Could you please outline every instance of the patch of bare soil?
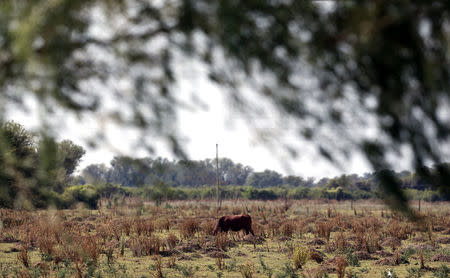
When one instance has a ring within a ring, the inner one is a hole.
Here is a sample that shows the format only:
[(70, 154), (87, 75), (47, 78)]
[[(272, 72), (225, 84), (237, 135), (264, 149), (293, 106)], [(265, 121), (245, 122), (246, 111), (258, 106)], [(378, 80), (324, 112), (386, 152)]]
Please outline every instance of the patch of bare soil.
[(417, 242), (427, 242), (428, 240), (427, 238), (423, 237), (416, 237), (412, 238), (412, 241)]
[(401, 240), (395, 237), (387, 237), (382, 241), (381, 245), (387, 247), (396, 246), (400, 246), (401, 244)]
[(450, 255), (440, 254), (438, 254), (436, 255), (431, 258), (431, 261), (448, 262), (450, 262)]
[(355, 254), (358, 258), (360, 260), (375, 260), (375, 258), (370, 255), (367, 251), (356, 251)]
[(378, 250), (380, 251), (376, 251), (375, 254), (380, 257), (382, 258), (391, 257), (393, 256), (393, 254), (387, 251), (383, 250)]
[(179, 255), (183, 254), (178, 250), (174, 249), (170, 249), (172, 250), (168, 250), (160, 251), (159, 254), (163, 257), (169, 257), (175, 255)]
[(318, 263), (322, 263), (324, 261), (325, 257), (324, 253), (316, 249), (312, 248), (310, 250), (310, 256), (311, 260), (312, 260)]
[(378, 265), (387, 265), (391, 266), (395, 265), (394, 258), (390, 257), (386, 258), (384, 258), (380, 259), (375, 262), (374, 263)]
[(13, 236), (4, 236), (0, 237), (0, 243), (14, 243), (19, 242), (19, 240), (14, 238)]
[(187, 243), (176, 247), (176, 249), (184, 253), (191, 253), (201, 249), (201, 246), (199, 244), (195, 243)]
[(430, 244), (418, 244), (420, 245), (416, 245), (413, 247), (417, 250), (428, 251), (432, 251), (436, 250), (436, 247)]
[(315, 238), (307, 244), (312, 245), (325, 245), (326, 243), (325, 241), (319, 238)]
[(218, 250), (216, 251), (212, 251), (207, 253), (207, 256), (213, 258), (230, 258), (225, 252)]
[(246, 243), (253, 244), (261, 244), (266, 240), (263, 237), (259, 236), (246, 235), (243, 237), (243, 241)]
[(445, 244), (450, 244), (450, 237), (440, 237), (442, 238), (438, 238), (436, 241), (436, 243)]

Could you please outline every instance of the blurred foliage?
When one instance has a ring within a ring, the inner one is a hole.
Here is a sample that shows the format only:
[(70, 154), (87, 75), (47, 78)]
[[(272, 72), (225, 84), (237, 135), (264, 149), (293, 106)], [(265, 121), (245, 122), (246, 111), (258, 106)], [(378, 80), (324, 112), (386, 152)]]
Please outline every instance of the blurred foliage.
[(83, 148), (68, 140), (63, 141), (58, 143), (48, 136), (42, 136), (38, 142), (38, 137), (30, 133), (19, 124), (10, 121), (0, 126), (1, 149), (0, 170), (0, 207), (15, 208), (31, 208), (36, 207), (40, 208), (52, 205), (58, 205), (58, 195), (64, 191), (64, 188), (68, 183), (74, 170), (85, 152)]
[[(168, 1), (44, 0), (23, 1), (3, 0), (0, 4), (0, 90), (3, 103), (23, 101), (27, 95), (33, 94), (51, 111), (55, 104), (74, 112), (97, 111), (107, 99), (115, 99), (121, 103), (117, 111), (111, 111), (111, 117), (127, 126), (134, 126), (165, 138), (176, 155), (186, 157), (174, 125), (179, 104), (174, 84), (174, 68), (181, 53), (203, 63), (210, 79), (227, 88), (228, 98), (246, 115), (262, 109), (252, 95), (246, 94), (243, 87), (252, 87), (259, 98), (267, 100), (285, 116), (295, 122), (298, 136), (312, 141), (325, 158), (338, 163), (355, 147), (360, 148), (377, 171), (387, 193), (399, 202), (396, 207), (407, 210), (398, 180), (382, 170), (391, 168), (386, 154), (400, 155), (405, 148), (411, 151), (415, 171), (435, 186), (448, 191), (450, 180), (449, 168), (443, 168), (430, 175), (420, 170), (432, 162), (439, 165), (448, 157), (450, 69), (450, 1), (284, 1), (172, 0)], [(24, 180), (28, 177), (33, 158), (26, 148), (12, 154), (7, 152), (2, 141), (2, 162), (20, 168)], [(373, 137), (363, 131), (370, 118), (374, 120), (378, 133)], [(105, 96), (87, 84), (103, 84)], [(125, 80), (133, 84), (121, 91), (117, 84)], [(294, 155), (302, 151), (289, 146), (290, 152)], [(141, 140), (151, 150), (151, 143)], [(16, 162), (10, 162), (13, 156), (20, 159)]]

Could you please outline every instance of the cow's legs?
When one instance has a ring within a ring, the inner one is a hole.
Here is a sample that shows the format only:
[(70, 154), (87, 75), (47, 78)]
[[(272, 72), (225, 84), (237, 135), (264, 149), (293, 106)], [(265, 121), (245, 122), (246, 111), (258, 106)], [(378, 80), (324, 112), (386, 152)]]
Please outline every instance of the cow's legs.
[[(255, 235), (251, 227), (250, 228), (249, 230), (252, 235), (255, 236)], [(248, 235), (248, 230), (247, 233)]]

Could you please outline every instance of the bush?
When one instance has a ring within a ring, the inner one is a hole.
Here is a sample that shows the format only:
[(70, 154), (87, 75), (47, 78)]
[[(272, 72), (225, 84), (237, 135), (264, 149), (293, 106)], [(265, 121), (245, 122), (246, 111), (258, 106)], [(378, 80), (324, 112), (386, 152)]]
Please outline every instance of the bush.
[(360, 263), (358, 257), (354, 252), (353, 248), (347, 248), (345, 252), (345, 257), (347, 261), (350, 266), (356, 266), (356, 267), (360, 266)]
[(296, 273), (296, 269), (293, 268), (289, 262), (286, 262), (283, 268), (282, 269), (283, 272), (276, 275), (276, 278), (298, 278), (298, 276)]
[(408, 273), (407, 278), (418, 278), (422, 277), (422, 273), (420, 269), (419, 268), (411, 267), (406, 269)]
[(444, 264), (443, 264), (433, 273), (433, 277), (440, 278), (446, 278), (450, 276), (450, 268)]
[(301, 269), (306, 263), (310, 258), (310, 251), (308, 247), (300, 246), (296, 246), (294, 249), (292, 257), (293, 264), (295, 269)]
[(73, 205), (78, 202), (86, 204), (89, 208), (93, 209), (97, 209), (97, 203), (100, 198), (100, 195), (97, 190), (97, 187), (92, 185), (79, 185), (77, 186), (71, 186), (65, 190), (61, 197), (60, 202), (62, 207), (67, 208)]

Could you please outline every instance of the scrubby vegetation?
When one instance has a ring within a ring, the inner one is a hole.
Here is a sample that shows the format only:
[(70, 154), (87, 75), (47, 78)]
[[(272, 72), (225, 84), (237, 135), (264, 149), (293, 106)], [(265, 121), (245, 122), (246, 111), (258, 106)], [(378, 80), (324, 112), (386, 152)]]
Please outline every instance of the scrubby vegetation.
[[(0, 261), (3, 277), (189, 277), (386, 277), (388, 272), (399, 277), (448, 277), (448, 264), (450, 260), (450, 208), (448, 203), (423, 203), (422, 221), (412, 222), (390, 210), (381, 203), (366, 201), (319, 202), (314, 200), (290, 201), (286, 204), (275, 201), (225, 201), (219, 210), (212, 201), (177, 201), (165, 202), (158, 206), (138, 198), (126, 197), (119, 201), (102, 198), (95, 211), (80, 207), (70, 210), (41, 210), (35, 211), (1, 210)], [(220, 215), (243, 212), (251, 214), (256, 236), (230, 232), (212, 236), (212, 228)]]
[[(0, 161), (0, 207), (9, 208), (23, 208), (28, 209), (53, 207), (65, 209), (72, 208), (79, 203), (84, 203), (87, 207), (95, 209), (100, 198), (107, 198), (112, 205), (125, 197), (135, 197), (159, 203), (171, 200), (205, 200), (216, 198), (216, 178), (214, 161), (208, 159), (201, 161), (171, 161), (161, 158), (152, 159), (148, 158), (115, 157), (111, 162), (109, 167), (104, 165), (90, 165), (76, 175), (75, 169), (85, 153), (84, 149), (68, 140), (57, 142), (45, 135), (37, 136), (24, 129), (20, 124), (9, 122), (0, 126), (0, 139), (3, 156)], [(437, 165), (433, 168), (425, 168), (419, 173), (383, 171), (364, 175), (344, 175), (333, 178), (323, 178), (319, 180), (297, 176), (284, 176), (274, 171), (255, 172), (251, 167), (237, 163), (225, 158), (219, 161), (220, 169), (219, 174), (221, 186), (220, 199), (272, 200), (281, 199), (285, 201), (292, 199), (299, 200), (303, 199), (350, 200), (386, 198), (386, 193), (381, 185), (382, 178), (390, 175), (400, 183), (408, 199), (430, 201), (449, 200), (449, 192), (435, 190), (435, 185), (439, 183), (440, 179), (433, 179), (442, 168), (449, 168), (448, 164)], [(285, 230), (289, 235), (289, 226), (284, 226)]]

